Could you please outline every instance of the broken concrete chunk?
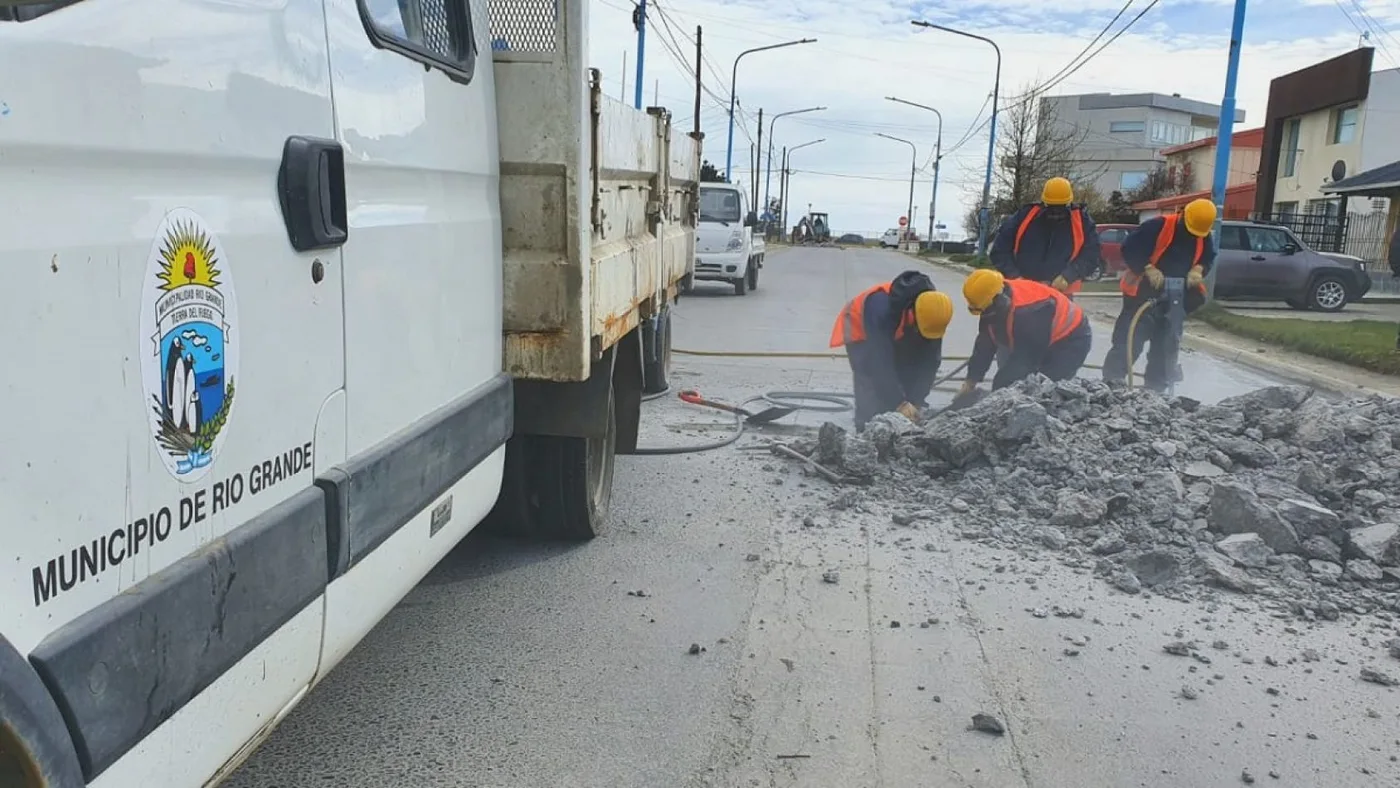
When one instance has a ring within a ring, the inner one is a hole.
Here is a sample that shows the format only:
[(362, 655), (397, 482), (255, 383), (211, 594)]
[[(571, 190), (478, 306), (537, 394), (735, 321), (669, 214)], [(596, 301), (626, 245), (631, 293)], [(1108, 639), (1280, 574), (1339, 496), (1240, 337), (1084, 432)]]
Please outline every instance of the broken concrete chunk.
[(1366, 559), (1382, 566), (1400, 566), (1400, 526), (1388, 522), (1348, 531), (1347, 536), (1347, 545), (1344, 552), (1347, 556)]
[(1148, 550), (1125, 559), (1124, 564), (1146, 587), (1157, 587), (1171, 583), (1179, 578), (1181, 569), (1181, 561), (1169, 550)]
[(1303, 540), (1302, 547), (1303, 553), (1307, 558), (1316, 559), (1337, 563), (1342, 562), (1343, 554), (1341, 547), (1325, 536), (1312, 536)]
[(1080, 528), (1091, 526), (1102, 520), (1107, 514), (1107, 506), (1098, 499), (1083, 493), (1074, 493), (1060, 497), (1052, 520), (1055, 525), (1063, 527)]
[(1044, 407), (1034, 401), (1016, 404), (1006, 416), (997, 437), (1002, 441), (1017, 442), (1029, 439), (1045, 429), (1048, 422), (1048, 415)]
[(1188, 463), (1182, 470), (1182, 474), (1188, 477), (1202, 479), (1214, 478), (1225, 474), (1227, 472), (1215, 464), (1208, 461), (1201, 460)]
[(980, 712), (973, 715), (971, 729), (977, 731), (988, 733), (996, 735), (1001, 735), (1005, 733), (1005, 726), (998, 718), (992, 715)]
[(1208, 521), (1211, 529), (1223, 534), (1257, 533), (1276, 553), (1298, 553), (1302, 546), (1294, 529), (1275, 512), (1262, 502), (1254, 491), (1244, 484), (1234, 481), (1216, 481), (1213, 486)]
[(1251, 568), (1263, 568), (1267, 566), (1271, 557), (1275, 556), (1275, 551), (1267, 545), (1257, 533), (1246, 533), (1228, 536), (1216, 542), (1215, 546), (1218, 551), (1234, 560), (1239, 565)]
[(1344, 565), (1345, 574), (1354, 579), (1366, 582), (1378, 582), (1383, 579), (1383, 574), (1380, 568), (1372, 561), (1365, 559), (1354, 559), (1347, 561)]
[(1292, 526), (1300, 538), (1305, 539), (1312, 536), (1331, 536), (1341, 531), (1341, 521), (1339, 516), (1331, 510), (1312, 502), (1295, 499), (1287, 499), (1278, 504), (1277, 511), (1284, 521)]
[(1197, 550), (1196, 558), (1207, 580), (1228, 589), (1247, 594), (1256, 593), (1264, 588), (1264, 584), (1252, 578), (1245, 572), (1235, 568), (1233, 561), (1213, 550)]
[(1329, 578), (1340, 578), (1343, 572), (1343, 567), (1339, 564), (1323, 560), (1313, 559), (1308, 562), (1311, 571), (1316, 575)]
[(1361, 668), (1359, 677), (1362, 681), (1388, 687), (1400, 685), (1400, 681), (1385, 672), (1370, 668)]

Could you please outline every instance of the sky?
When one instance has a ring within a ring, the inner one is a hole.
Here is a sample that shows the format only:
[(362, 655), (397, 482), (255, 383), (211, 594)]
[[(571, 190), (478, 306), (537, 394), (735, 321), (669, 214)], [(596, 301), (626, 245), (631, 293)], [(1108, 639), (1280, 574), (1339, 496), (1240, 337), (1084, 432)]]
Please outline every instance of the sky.
[[(670, 107), (680, 128), (693, 123), (695, 31), (703, 27), (705, 94), (700, 112), (705, 158), (724, 169), (731, 76), (735, 56), (747, 49), (813, 37), (816, 42), (748, 54), (738, 64), (733, 175), (749, 183), (751, 143), (758, 139), (757, 114), (763, 108), (766, 149), (772, 115), (817, 106), (828, 108), (777, 119), (771, 138), (779, 147), (826, 140), (793, 153), (789, 223), (807, 207), (829, 213), (833, 231), (876, 233), (893, 226), (908, 206), (910, 164), (916, 165), (914, 220), (926, 232), (938, 122), (934, 113), (884, 100), (892, 96), (936, 108), (942, 114), (942, 159), (935, 216), (960, 240), (961, 218), (979, 196), (987, 159), (988, 107), (996, 66), (995, 50), (984, 42), (909, 24), (918, 18), (995, 40), (1001, 51), (1001, 102), (1059, 74), (1125, 5), (1125, 0), (1081, 0), (1062, 4), (1033, 0), (963, 0), (941, 4), (911, 0), (807, 0), (649, 0), (643, 102)], [(1218, 104), (1222, 100), (1234, 0), (1160, 0), (1117, 39), (1047, 91), (1047, 95), (1159, 92)], [(1247, 117), (1237, 130), (1262, 126), (1270, 79), (1357, 48), (1365, 31), (1376, 50), (1375, 69), (1400, 68), (1400, 0), (1253, 0), (1247, 12), (1236, 98)], [(632, 21), (633, 0), (596, 0), (590, 4), (589, 64), (601, 70), (608, 95), (632, 103), (636, 81), (637, 37)], [(1096, 49), (1152, 2), (1134, 0)], [(884, 139), (878, 133), (904, 138), (915, 146)]]

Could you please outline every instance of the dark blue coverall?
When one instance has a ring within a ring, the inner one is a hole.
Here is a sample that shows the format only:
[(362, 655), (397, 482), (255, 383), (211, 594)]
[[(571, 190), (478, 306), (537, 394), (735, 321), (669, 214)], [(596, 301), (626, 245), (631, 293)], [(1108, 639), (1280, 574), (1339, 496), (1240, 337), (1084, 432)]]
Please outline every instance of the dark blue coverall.
[(942, 361), (942, 339), (925, 339), (913, 325), (908, 325), (899, 339), (894, 336), (920, 293), (936, 289), (927, 275), (913, 271), (906, 271), (893, 280), (888, 294), (877, 291), (865, 297), (863, 320), (866, 337), (863, 341), (849, 343), (845, 347), (853, 376), (856, 426), (860, 430), (874, 415), (894, 411), (904, 401), (923, 409)]

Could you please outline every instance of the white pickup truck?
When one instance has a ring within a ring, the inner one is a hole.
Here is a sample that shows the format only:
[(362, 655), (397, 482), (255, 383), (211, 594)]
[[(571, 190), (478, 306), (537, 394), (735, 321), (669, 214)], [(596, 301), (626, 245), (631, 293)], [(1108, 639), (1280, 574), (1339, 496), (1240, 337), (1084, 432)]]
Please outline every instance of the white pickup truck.
[(766, 246), (762, 235), (756, 232), (757, 216), (750, 206), (747, 194), (740, 184), (708, 182), (699, 186), (699, 222), (696, 235), (696, 255), (694, 279), (701, 281), (721, 281), (731, 283), (737, 295), (742, 296), (758, 287), (759, 273), (764, 261)]
[(0, 786), (203, 786), (220, 782), (420, 579), (478, 523), (541, 538), (590, 539), (606, 525), (614, 455), (635, 447), (642, 391), (664, 389), (671, 306), (693, 260), (700, 148), (661, 108), (640, 112), (604, 96), (587, 66), (587, 0), (458, 0), (63, 0), (0, 0), (0, 369), (0, 545)]

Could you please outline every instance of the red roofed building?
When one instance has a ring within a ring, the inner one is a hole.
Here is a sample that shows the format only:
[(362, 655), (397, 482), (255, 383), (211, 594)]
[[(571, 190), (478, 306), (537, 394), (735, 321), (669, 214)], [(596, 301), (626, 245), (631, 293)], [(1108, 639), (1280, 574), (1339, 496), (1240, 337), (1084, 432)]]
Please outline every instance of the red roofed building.
[[(1192, 200), (1199, 198), (1209, 198), (1214, 179), (1217, 137), (1212, 137), (1163, 149), (1167, 178), (1173, 189), (1184, 193), (1134, 204), (1141, 220), (1176, 211)], [(1264, 128), (1235, 132), (1232, 138), (1224, 214), (1224, 218), (1248, 218), (1254, 207), (1256, 181), (1264, 140)]]

